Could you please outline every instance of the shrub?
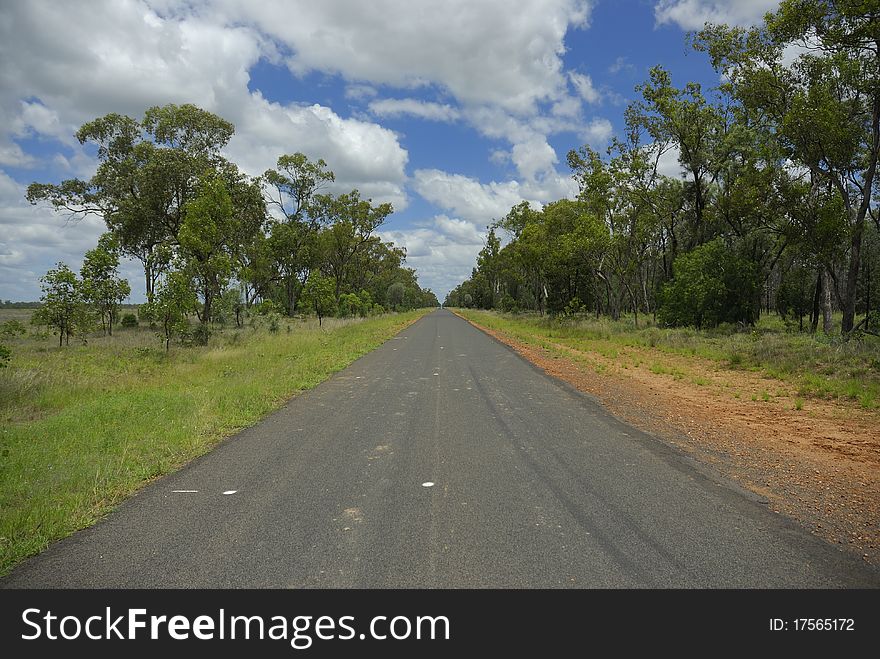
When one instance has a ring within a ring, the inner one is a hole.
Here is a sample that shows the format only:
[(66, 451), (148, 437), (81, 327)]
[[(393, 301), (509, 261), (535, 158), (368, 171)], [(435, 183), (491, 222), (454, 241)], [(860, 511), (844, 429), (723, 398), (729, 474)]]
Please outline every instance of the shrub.
[(120, 323), (121, 327), (126, 328), (133, 328), (138, 327), (139, 323), (137, 318), (134, 314), (130, 313), (125, 313), (121, 319)]
[(0, 326), (0, 336), (7, 338), (13, 338), (17, 336), (21, 336), (27, 334), (27, 329), (20, 321), (13, 319), (5, 322)]
[(738, 323), (753, 325), (758, 319), (760, 308), (760, 274), (756, 264), (739, 256), (719, 238), (678, 257), (674, 264), (675, 278), (663, 286), (658, 317), (661, 323), (668, 326), (715, 327), (722, 323)]

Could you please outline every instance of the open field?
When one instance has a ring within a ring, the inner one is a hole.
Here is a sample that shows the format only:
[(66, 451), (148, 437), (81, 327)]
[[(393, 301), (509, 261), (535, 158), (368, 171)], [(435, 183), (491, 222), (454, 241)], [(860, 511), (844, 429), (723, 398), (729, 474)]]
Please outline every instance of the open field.
[[(87, 345), (72, 339), (69, 347), (59, 348), (55, 337), (26, 336), (3, 341), (12, 349), (11, 365), (0, 373), (0, 574), (5, 573), (18, 561), (45, 548), (50, 542), (91, 524), (148, 481), (180, 467), (238, 429), (252, 424), (296, 393), (312, 387), (371, 350), (428, 311), (423, 310), (359, 320), (326, 319), (321, 330), (316, 320), (281, 320), (279, 331), (273, 334), (260, 324), (215, 332), (208, 346), (189, 348), (174, 346), (167, 355), (154, 331), (146, 327), (115, 330), (113, 337), (89, 337)], [(0, 323), (13, 318), (26, 323), (30, 310), (0, 310)]]
[(846, 343), (834, 338), (789, 335), (767, 326), (743, 335), (649, 328), (637, 330), (628, 324), (589, 320), (558, 322), (527, 316), (515, 316), (467, 310), (457, 312), (546, 371), (597, 398), (618, 417), (661, 437), (767, 500), (772, 509), (797, 519), (814, 533), (854, 551), (871, 563), (880, 564), (880, 411), (877, 406), (878, 350), (874, 337)]

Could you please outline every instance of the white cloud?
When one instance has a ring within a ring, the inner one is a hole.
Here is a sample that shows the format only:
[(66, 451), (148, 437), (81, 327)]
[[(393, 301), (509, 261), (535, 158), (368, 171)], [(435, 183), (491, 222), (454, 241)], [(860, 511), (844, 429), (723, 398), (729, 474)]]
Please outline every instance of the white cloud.
[[(297, 151), (325, 159), (337, 175), (337, 190), (355, 187), (376, 201), (391, 201), (398, 210), (406, 205), (408, 155), (395, 134), (363, 113), (354, 119), (321, 104), (276, 103), (249, 89), (250, 71), (261, 59), (288, 66), (295, 73), (319, 72), (342, 77), (351, 103), (365, 103), (376, 118), (404, 114), (436, 121), (467, 121), (483, 136), (507, 142), (490, 156), (493, 162), (514, 164), (520, 180), (484, 183), (471, 178), (423, 168), (415, 173), (411, 187), (450, 214), (431, 221), (442, 247), (457, 250), (455, 236), (469, 230), (457, 221), (483, 226), (523, 199), (540, 203), (571, 194), (573, 181), (555, 170), (559, 159), (547, 138), (566, 131), (597, 146), (607, 141), (612, 128), (605, 118), (584, 116), (581, 100), (594, 103), (596, 91), (587, 75), (572, 80), (562, 65), (565, 32), (588, 24), (592, 0), (461, 0), (431, 5), (400, 0), (357, 3), (335, 0), (297, 3), (294, 13), (289, 2), (230, 0), (104, 0), (90, 4), (88, 13), (76, 4), (37, 0), (5, 5), (0, 40), (0, 167), (50, 167), (66, 175), (89, 176), (96, 163), (71, 137), (81, 123), (113, 111), (139, 117), (149, 105), (193, 102), (234, 122), (237, 129), (226, 153), (252, 175), (273, 166), (279, 154)], [(1, 200), (4, 223), (16, 222), (16, 229), (5, 237), (1, 257), (40, 274), (57, 258), (71, 258), (92, 245), (102, 226), (83, 223), (59, 245), (61, 217), (22, 203), (20, 186)], [(452, 98), (448, 105), (413, 98), (379, 99), (379, 88), (428, 89), (434, 98)], [(26, 154), (14, 140), (31, 137), (58, 148), (56, 153)], [(4, 270), (1, 281), (4, 291), (21, 278)], [(441, 268), (440, 257), (425, 267)]]
[(69, 222), (48, 208), (41, 206), (31, 206), (25, 199), (25, 188), (0, 169), (0, 279), (3, 299), (24, 300), (37, 300), (40, 295), (39, 278), (58, 261), (63, 261), (76, 271), (80, 268), (85, 251), (94, 247), (100, 234), (106, 230), (103, 221), (98, 218), (91, 216), (77, 222)]
[(409, 115), (429, 120), (445, 122), (455, 122), (460, 116), (459, 111), (448, 104), (442, 104), (410, 98), (400, 99), (393, 99), (389, 98), (370, 101), (369, 108), (372, 113), (380, 117), (395, 117), (403, 115)]
[(593, 118), (581, 131), (581, 136), (584, 141), (594, 146), (598, 146), (607, 143), (613, 134), (613, 126), (609, 120), (602, 118)]
[(393, 132), (375, 124), (350, 118), (342, 118), (330, 109), (320, 105), (283, 105), (265, 100), (258, 92), (249, 97), (250, 108), (239, 120), (236, 133), (227, 149), (227, 154), (247, 172), (256, 175), (275, 165), (275, 161), (281, 153), (303, 152), (312, 159), (323, 158), (336, 175), (338, 181), (332, 188), (338, 192), (357, 187), (365, 197), (370, 197), (379, 202), (390, 201), (397, 210), (402, 210), (407, 202), (404, 186), (406, 178), (405, 170), (408, 154), (399, 144)]
[(657, 162), (657, 171), (659, 174), (673, 178), (683, 178), (684, 171), (679, 161), (680, 155), (680, 151), (678, 147), (674, 145), (661, 154)]
[(346, 98), (353, 100), (363, 100), (368, 98), (372, 98), (378, 95), (378, 91), (372, 86), (364, 84), (350, 84), (346, 86), (345, 93)]
[(539, 179), (521, 182), (514, 180), (499, 182), (482, 183), (476, 179), (435, 169), (422, 169), (414, 172), (413, 187), (423, 198), (465, 220), (480, 226), (486, 226), (506, 215), (514, 205), (526, 200), (538, 209), (545, 203), (562, 198), (574, 198), (577, 193), (577, 185), (570, 176), (552, 172)]
[(383, 240), (391, 240), (397, 245), (405, 247), (407, 254), (407, 264), (417, 270), (420, 285), (432, 289), (442, 301), (450, 290), (469, 276), (477, 255), (485, 244), (486, 234), (485, 227), (462, 219), (440, 214), (415, 229), (385, 230), (379, 234)]
[[(337, 175), (340, 188), (357, 187), (378, 201), (392, 200), (398, 208), (406, 204), (404, 188), (407, 155), (392, 132), (372, 122), (343, 118), (326, 106), (272, 103), (248, 89), (249, 70), (261, 58), (278, 59), (276, 46), (255, 29), (241, 24), (226, 25), (187, 6), (158, 14), (143, 0), (96, 3), (87, 14), (74, 4), (35, 1), (10, 5), (10, 18), (0, 24), (0, 58), (5, 63), (0, 72), (0, 116), (11, 119), (0, 126), (0, 162), (18, 166), (23, 158), (2, 128), (7, 125), (13, 133), (56, 139), (77, 149), (71, 134), (84, 122), (112, 111), (139, 117), (150, 105), (191, 102), (225, 117), (237, 126), (228, 151), (248, 173), (257, 174), (274, 165), (277, 156), (298, 150), (325, 159)], [(53, 157), (54, 163), (78, 172), (88, 168), (76, 152)]]
[(503, 165), (509, 163), (511, 159), (511, 154), (509, 151), (502, 149), (491, 149), (489, 157), (489, 161), (497, 165)]
[(555, 151), (546, 141), (543, 137), (536, 136), (529, 141), (515, 144), (511, 153), (511, 159), (522, 177), (531, 180), (538, 176), (554, 171), (554, 166), (558, 161)]
[(601, 93), (596, 89), (590, 76), (588, 75), (575, 72), (569, 72), (569, 78), (579, 95), (588, 103), (593, 104), (598, 103), (601, 99)]
[(781, 0), (659, 0), (655, 6), (655, 19), (658, 25), (673, 23), (686, 30), (698, 30), (703, 28), (706, 23), (724, 24), (747, 26), (761, 22), (764, 14), (777, 8)]
[(634, 69), (634, 66), (629, 62), (627, 57), (623, 56), (618, 56), (615, 60), (609, 67), (608, 70), (613, 76), (625, 70), (630, 71)]
[(537, 102), (555, 98), (565, 86), (561, 56), (564, 51), (563, 39), (570, 26), (586, 26), (592, 3), (588, 0), (480, 0), (451, 0), (441, 3), (415, 3), (408, 0), (378, 0), (364, 4), (341, 0), (298, 3), (293, 16), (289, 2), (276, 1), (215, 0), (211, 8), (222, 13), (230, 23), (239, 20), (252, 21), (263, 32), (284, 43), (294, 54), (287, 59), (290, 69), (299, 74), (314, 71), (337, 73), (354, 82), (363, 81), (403, 88), (434, 84), (448, 90), (463, 103), (496, 105), (517, 113), (534, 111)]
[(500, 219), (516, 204), (522, 201), (521, 186), (517, 181), (482, 183), (472, 178), (435, 169), (421, 169), (414, 172), (413, 187), (423, 198), (436, 205), (452, 212), (463, 219), (482, 226), (486, 226), (496, 219)]

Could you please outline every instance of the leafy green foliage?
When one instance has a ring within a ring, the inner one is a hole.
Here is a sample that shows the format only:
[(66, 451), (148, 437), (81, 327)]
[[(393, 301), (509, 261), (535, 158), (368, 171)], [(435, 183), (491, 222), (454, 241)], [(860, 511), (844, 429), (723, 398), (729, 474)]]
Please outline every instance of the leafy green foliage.
[(139, 327), (139, 323), (137, 318), (135, 314), (129, 313), (125, 313), (122, 317), (120, 321), (120, 326), (127, 329)]
[(309, 276), (303, 289), (301, 299), (302, 304), (314, 311), (319, 320), (319, 325), (323, 324), (323, 318), (333, 313), (336, 306), (336, 299), (334, 293), (334, 285), (332, 279), (323, 275), (318, 272), (312, 272)]
[(55, 268), (49, 270), (41, 279), (42, 297), (42, 307), (35, 312), (31, 319), (34, 324), (49, 326), (59, 337), (59, 346), (69, 343), (70, 336), (76, 333), (86, 331), (89, 319), (82, 294), (82, 283), (66, 264), (59, 262)]
[(155, 291), (152, 300), (141, 307), (141, 315), (161, 326), (166, 353), (169, 349), (171, 340), (175, 335), (184, 339), (191, 333), (187, 314), (194, 312), (197, 302), (191, 279), (184, 271), (173, 271), (166, 276)]
[(119, 305), (130, 295), (131, 290), (127, 280), (119, 278), (117, 270), (119, 264), (118, 247), (113, 234), (105, 233), (100, 238), (97, 247), (86, 252), (81, 272), (83, 299), (95, 309), (99, 316), (105, 332), (112, 335), (112, 327), (116, 319)]
[(753, 264), (738, 256), (719, 238), (680, 256), (675, 263), (676, 277), (664, 286), (658, 318), (663, 324), (673, 326), (714, 327), (722, 323), (753, 324), (758, 318), (760, 290), (757, 269)]
[(12, 339), (18, 337), (23, 336), (27, 333), (27, 329), (20, 321), (13, 319), (6, 321), (0, 325), (0, 336), (8, 339)]

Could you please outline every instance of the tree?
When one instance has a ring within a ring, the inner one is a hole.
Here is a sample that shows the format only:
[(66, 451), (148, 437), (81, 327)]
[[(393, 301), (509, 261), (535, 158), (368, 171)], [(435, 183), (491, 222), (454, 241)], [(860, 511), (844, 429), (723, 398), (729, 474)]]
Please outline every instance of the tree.
[(201, 322), (200, 341), (204, 343), (207, 339), (207, 326), (213, 319), (213, 306), (235, 273), (235, 265), (241, 261), (237, 257), (243, 245), (248, 243), (261, 228), (264, 217), (262, 213), (262, 201), (257, 185), (242, 178), (234, 166), (230, 165), (220, 171), (208, 170), (199, 181), (197, 195), (187, 204), (183, 223), (179, 231), (180, 257), (192, 279), (203, 302), (199, 317)]
[(117, 271), (119, 263), (118, 247), (115, 237), (109, 233), (105, 233), (99, 239), (97, 247), (86, 252), (81, 270), (82, 286), (82, 294), (85, 301), (94, 307), (99, 315), (104, 333), (112, 336), (112, 326), (116, 319), (119, 306), (130, 294), (131, 290), (127, 280), (120, 278)]
[(41, 288), (43, 293), (41, 297), (42, 306), (33, 315), (32, 322), (49, 326), (57, 331), (59, 338), (59, 346), (69, 345), (69, 338), (75, 331), (83, 329), (84, 313), (84, 303), (82, 293), (82, 285), (73, 271), (64, 262), (58, 262), (55, 268), (49, 270), (41, 279)]
[(176, 335), (183, 336), (188, 335), (189, 329), (188, 314), (192, 313), (195, 309), (197, 301), (191, 278), (185, 271), (175, 270), (167, 273), (154, 292), (153, 298), (140, 309), (143, 316), (161, 325), (166, 352), (170, 349), (170, 340)]
[(313, 163), (303, 154), (298, 152), (291, 155), (283, 155), (278, 158), (275, 169), (269, 169), (261, 177), (267, 188), (267, 203), (282, 214), (284, 221), (273, 221), (270, 225), (270, 238), (269, 245), (275, 259), (285, 291), (285, 303), (288, 315), (292, 315), (295, 310), (297, 289), (301, 287), (315, 263), (315, 240), (320, 224), (313, 201), (316, 194), (328, 184), (335, 180), (335, 176), (322, 158)]
[(334, 282), (334, 296), (338, 298), (348, 277), (355, 258), (367, 245), (376, 229), (381, 226), (394, 209), (388, 202), (374, 207), (370, 199), (362, 200), (358, 191), (355, 190), (337, 197), (323, 194), (318, 202), (319, 206), (318, 213), (329, 225), (321, 234), (322, 259), (326, 264), (327, 269)]
[(80, 219), (91, 214), (100, 215), (116, 238), (122, 253), (140, 261), (144, 268), (146, 292), (149, 299), (158, 280), (170, 264), (188, 203), (197, 192), (197, 183), (205, 171), (223, 162), (220, 152), (234, 133), (233, 125), (220, 117), (190, 104), (170, 105), (148, 108), (140, 122), (128, 116), (112, 113), (84, 124), (75, 134), (79, 143), (96, 145), (99, 165), (95, 174), (90, 180), (70, 179), (58, 184), (33, 183), (28, 187), (27, 198), (33, 204), (47, 201), (55, 210), (66, 212), (71, 219)]
[[(865, 221), (869, 216), (880, 222), (875, 209), (877, 169), (880, 146), (880, 16), (875, 2), (852, 0), (784, 0), (776, 13), (767, 14), (765, 24), (749, 30), (709, 25), (697, 36), (696, 47), (709, 53), (716, 68), (728, 78), (732, 93), (783, 149), (791, 161), (808, 169), (814, 196), (824, 190), (833, 191), (840, 199), (847, 232), (843, 287), (835, 286), (843, 313), (841, 328), (844, 333), (853, 330)], [(825, 279), (835, 279), (833, 264), (823, 265)], [(798, 56), (790, 64), (785, 58), (796, 48)]]
[(317, 271), (313, 271), (309, 276), (303, 289), (301, 297), (301, 301), (304, 306), (313, 310), (319, 319), (319, 326), (322, 326), (323, 317), (331, 314), (335, 308), (336, 302), (333, 280)]

